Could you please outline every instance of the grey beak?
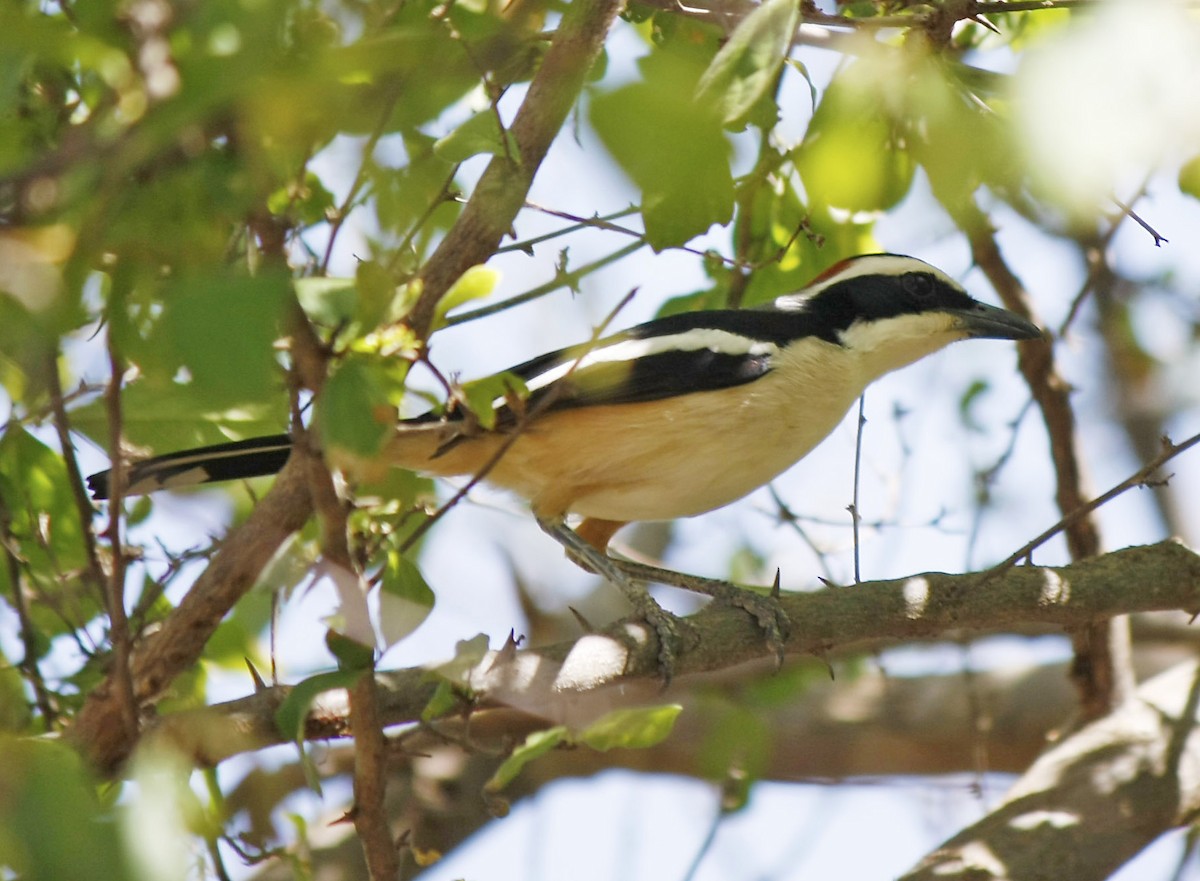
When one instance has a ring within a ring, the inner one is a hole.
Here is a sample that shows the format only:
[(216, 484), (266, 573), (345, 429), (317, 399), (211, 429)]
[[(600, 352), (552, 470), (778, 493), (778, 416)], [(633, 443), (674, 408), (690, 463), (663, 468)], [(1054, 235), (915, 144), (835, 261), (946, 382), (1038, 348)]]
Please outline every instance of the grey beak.
[(967, 308), (952, 310), (958, 326), (972, 338), (984, 338), (1018, 340), (1035, 339), (1043, 337), (1043, 331), (1024, 318), (1010, 311), (983, 303), (976, 302)]

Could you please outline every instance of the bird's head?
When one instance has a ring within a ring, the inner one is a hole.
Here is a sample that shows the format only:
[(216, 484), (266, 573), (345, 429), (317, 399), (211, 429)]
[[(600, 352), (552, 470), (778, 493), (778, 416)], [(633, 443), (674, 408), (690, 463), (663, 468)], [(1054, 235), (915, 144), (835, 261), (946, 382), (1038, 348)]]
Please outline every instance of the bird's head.
[(905, 365), (956, 341), (973, 338), (1020, 340), (1040, 338), (1043, 332), (1028, 320), (1012, 312), (974, 300), (957, 282), (935, 267), (912, 257), (890, 254), (870, 254), (847, 259), (830, 268), (799, 293), (779, 297), (775, 306), (786, 311), (801, 311), (819, 322), (823, 338), (862, 355), (866, 371), (875, 377)]

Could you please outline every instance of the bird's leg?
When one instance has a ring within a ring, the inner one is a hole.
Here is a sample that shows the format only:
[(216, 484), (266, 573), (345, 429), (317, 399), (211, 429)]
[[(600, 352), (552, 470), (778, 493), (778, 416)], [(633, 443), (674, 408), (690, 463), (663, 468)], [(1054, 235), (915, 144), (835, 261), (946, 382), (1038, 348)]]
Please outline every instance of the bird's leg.
[(573, 561), (608, 580), (621, 590), (634, 609), (637, 616), (653, 629), (657, 637), (659, 646), (658, 660), (664, 679), (668, 684), (673, 674), (676, 651), (681, 639), (680, 630), (681, 620), (660, 606), (637, 579), (627, 574), (615, 561), (567, 526), (562, 519), (537, 517), (539, 527), (563, 546)]
[(783, 664), (785, 644), (790, 628), (790, 621), (779, 601), (779, 573), (769, 594), (763, 594), (749, 588), (725, 581), (686, 574), (626, 559), (607, 558), (616, 567), (629, 576), (639, 581), (660, 583), (708, 596), (719, 602), (742, 609), (754, 617), (768, 645), (775, 652), (777, 667)]

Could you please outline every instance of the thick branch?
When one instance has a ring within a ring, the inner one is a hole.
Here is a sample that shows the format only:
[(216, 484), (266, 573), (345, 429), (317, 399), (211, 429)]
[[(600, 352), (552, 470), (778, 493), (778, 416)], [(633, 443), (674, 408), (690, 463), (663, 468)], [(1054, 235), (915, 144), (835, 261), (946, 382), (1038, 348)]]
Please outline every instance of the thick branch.
[(979, 822), (961, 832), (931, 854), (905, 878), (911, 881), (971, 878), (975, 881), (994, 879), (1104, 879), (1167, 829), (1192, 821), (1200, 807), (1200, 732), (1196, 728), (1200, 691), (1200, 665), (1190, 660), (1147, 682), (1116, 712), (1083, 728), (1041, 757), (1015, 785), (1004, 804)]
[[(1129, 612), (1171, 609), (1200, 610), (1200, 556), (1176, 541), (1131, 548), (1060, 568), (1020, 567), (997, 576), (932, 574), (784, 596), (781, 603), (794, 625), (785, 648), (790, 656), (817, 655), (916, 639), (962, 636), (1036, 624), (1072, 628), (1096, 619)], [(642, 625), (624, 621), (600, 633), (542, 648), (490, 654), (468, 678), (480, 708), (510, 707), (557, 722), (581, 726), (614, 707), (670, 699), (673, 692), (662, 693), (655, 641)], [(288, 688), (266, 689), (248, 698), (164, 719), (159, 728), (200, 764), (213, 765), (234, 754), (281, 742), (272, 719)], [(775, 656), (748, 615), (737, 609), (711, 607), (690, 618), (700, 637), (696, 648), (679, 654), (675, 690), (683, 694), (693, 678), (751, 663), (770, 665)], [(393, 725), (416, 722), (437, 685), (423, 667), (378, 674), (381, 724)], [(327, 738), (346, 734), (344, 696), (331, 692), (310, 715), (308, 737)]]
[(423, 292), (406, 319), (419, 337), (428, 335), (437, 303), (463, 271), (490, 258), (511, 227), (526, 198), (536, 172), (575, 103), (586, 76), (602, 48), (609, 29), (624, 4), (618, 0), (591, 0), (567, 4), (552, 43), (510, 128), (519, 156), (497, 156), (490, 162), (462, 214), (422, 271)]
[[(243, 596), (284, 541), (304, 524), (312, 510), (305, 474), (295, 459), (282, 471), (274, 486), (241, 527), (231, 532), (214, 558), (160, 629), (140, 644), (131, 661), (132, 693), (140, 706), (160, 697), (176, 676), (193, 666), (221, 620), (238, 599)], [(121, 702), (111, 678), (89, 695), (70, 732), (81, 753), (101, 772), (112, 773), (129, 754), (135, 742), (120, 723)]]
[[(1019, 368), (1045, 421), (1056, 478), (1056, 503), (1065, 520), (1064, 533), (1071, 558), (1078, 561), (1102, 552), (1098, 520), (1084, 508), (1088, 496), (1077, 444), (1074, 413), (1070, 398), (1071, 389), (1058, 372), (1053, 347), (1046, 341), (1034, 340), (1019, 344)], [(1073, 675), (1080, 692), (1080, 706), (1083, 720), (1099, 718), (1123, 701), (1134, 685), (1129, 664), (1129, 635), (1126, 621), (1097, 621), (1073, 634), (1076, 663)], [(1023, 285), (1004, 260), (984, 215), (972, 208), (964, 212), (963, 229), (967, 231), (974, 259), (987, 276), (1006, 307), (1032, 320), (1031, 302)]]

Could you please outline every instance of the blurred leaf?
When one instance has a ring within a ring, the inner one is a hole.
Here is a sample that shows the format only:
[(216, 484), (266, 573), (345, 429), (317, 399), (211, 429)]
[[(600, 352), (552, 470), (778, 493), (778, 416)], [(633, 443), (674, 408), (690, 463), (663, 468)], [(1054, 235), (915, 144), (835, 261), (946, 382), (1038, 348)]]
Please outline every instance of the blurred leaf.
[(590, 118), (603, 143), (642, 192), (641, 208), (648, 242), (657, 250), (681, 245), (717, 224), (726, 223), (732, 217), (734, 194), (728, 147), (718, 115), (692, 100), (700, 70), (693, 60), (660, 51), (642, 60), (643, 80), (592, 99)]
[(260, 276), (192, 279), (182, 281), (166, 294), (166, 312), (150, 343), (162, 354), (165, 347), (170, 365), (186, 368), (199, 395), (217, 402), (255, 400), (282, 392), (284, 383), (273, 345), (281, 333), (281, 322), (289, 282), (284, 276), (268, 273)]
[(734, 767), (751, 779), (760, 779), (765, 772), (770, 758), (773, 733), (761, 714), (750, 708), (725, 701), (704, 706), (703, 711), (709, 723), (705, 738), (698, 752), (699, 766), (705, 776), (722, 780)]
[(4, 657), (0, 654), (0, 733), (18, 733), (22, 734), (33, 733), (29, 729), (34, 716), (25, 692), (25, 684), (21, 672)]
[(303, 680), (291, 687), (286, 697), (275, 714), (275, 723), (282, 736), (288, 741), (303, 742), (306, 719), (314, 700), (323, 693), (337, 689), (347, 689), (353, 686), (364, 673), (357, 669), (352, 670), (340, 669), (314, 675)]
[(764, 100), (772, 105), (767, 125), (774, 124), (776, 114), (772, 98), (799, 21), (799, 0), (766, 0), (743, 19), (719, 51), (699, 81), (696, 92), (696, 103), (714, 110), (728, 128), (742, 129), (757, 105)]
[(702, 290), (676, 296), (666, 300), (657, 312), (655, 317), (660, 318), (676, 314), (709, 309), (725, 308), (727, 304), (720, 291), (714, 288)]
[(904, 197), (911, 185), (915, 167), (897, 128), (880, 109), (878, 92), (873, 88), (865, 66), (858, 63), (845, 69), (833, 80), (817, 107), (802, 144), (796, 150), (795, 163), (811, 200), (849, 211), (881, 211), (892, 207)]
[(29, 614), (36, 631), (33, 635), (38, 644), (47, 647), (50, 638), (87, 623), (103, 610), (102, 598), (79, 577), (87, 562), (82, 532), (65, 464), (58, 454), (26, 431), (17, 423), (10, 423), (0, 438), (0, 505), (8, 517), (9, 551), (23, 562), (24, 588), (32, 591), (41, 601), (30, 604)]
[(779, 296), (797, 291), (830, 266), (847, 256), (878, 251), (879, 247), (871, 233), (873, 223), (856, 218), (837, 218), (829, 207), (819, 203), (811, 206), (804, 203), (794, 188), (790, 177), (778, 186), (760, 187), (749, 200), (744, 200), (733, 234), (746, 244), (744, 256), (756, 265), (742, 294), (743, 305), (752, 306), (770, 302)]
[(337, 661), (339, 670), (358, 674), (373, 670), (373, 663), (375, 659), (375, 649), (373, 643), (365, 643), (355, 636), (348, 635), (330, 626), (326, 631), (324, 639), (326, 647)]
[(185, 881), (191, 876), (190, 865), (193, 844), (192, 836), (202, 824), (203, 810), (190, 785), (191, 761), (168, 745), (166, 739), (159, 739), (138, 750), (130, 763), (129, 773), (139, 795), (122, 806), (121, 817), (131, 859), (138, 867), (140, 877), (164, 881)]
[(36, 400), (36, 396), (47, 387), (47, 371), (52, 360), (49, 356), (53, 351), (53, 334), (25, 305), (0, 289), (0, 385), (13, 401), (27, 403)]
[(437, 683), (434, 693), (421, 711), (421, 720), (427, 722), (440, 718), (453, 710), (460, 705), (461, 701), (458, 692), (453, 684), (446, 680), (442, 680)]
[(958, 408), (960, 420), (964, 427), (971, 431), (981, 432), (987, 428), (975, 415), (975, 408), (979, 401), (990, 389), (990, 383), (982, 379), (974, 379), (960, 397)]
[(434, 594), (417, 566), (409, 559), (397, 551), (393, 551), (388, 554), (387, 562), (382, 573), (381, 589), (379, 595), (380, 620), (379, 625), (383, 637), (385, 650), (408, 636), (427, 618), (434, 605), (435, 599)]
[(509, 131), (502, 128), (496, 111), (490, 108), (472, 116), (433, 145), (434, 153), (441, 159), (450, 163), (459, 163), (479, 154), (488, 154), (508, 157), (515, 165), (520, 163), (519, 147)]
[(498, 793), (508, 786), (528, 763), (550, 751), (568, 739), (568, 729), (564, 726), (557, 726), (544, 730), (530, 733), (523, 744), (517, 747), (509, 757), (505, 760), (484, 785), (485, 793)]
[[(410, 237), (413, 251), (404, 255), (418, 262), (434, 239), (435, 234), (448, 228), (461, 212), (462, 204), (450, 197), (454, 191), (451, 175), (454, 165), (437, 156), (433, 149), (434, 139), (419, 132), (411, 132), (404, 135), (404, 145), (409, 161), (400, 168), (390, 168), (370, 161), (365, 168), (374, 195), (379, 222), (382, 228), (401, 238)], [(423, 223), (419, 231), (413, 227), (418, 222)]]
[(376, 260), (362, 260), (357, 264), (355, 278), (358, 297), (358, 306), (354, 314), (361, 332), (374, 331), (379, 325), (393, 316), (392, 312), (400, 296), (394, 279), (389, 271)]
[(485, 377), (462, 384), (459, 389), (464, 404), (484, 429), (494, 429), (496, 422), (496, 402), (512, 397), (518, 400), (527, 400), (529, 392), (524, 382), (518, 375), (506, 371)]
[[(190, 384), (175, 383), (170, 377), (158, 372), (140, 377), (122, 392), (122, 431), (132, 444), (144, 446), (146, 452), (166, 452), (245, 438), (280, 433), (288, 424), (288, 396), (280, 388), (265, 401), (252, 403), (231, 402), (224, 406), (209, 406), (210, 402), (199, 400)], [(72, 428), (84, 434), (104, 448), (108, 442), (108, 414), (104, 400), (98, 399), (71, 411)]]
[(0, 766), (0, 832), (0, 864), (23, 881), (58, 881), (68, 879), (133, 877), (121, 854), (115, 826), (96, 800), (96, 785), (86, 772), (77, 753), (65, 745), (46, 740), (0, 737), (0, 753), (5, 757)]
[(329, 213), (335, 206), (334, 197), (315, 172), (310, 170), (305, 173), (302, 184), (292, 180), (284, 187), (277, 190), (268, 197), (267, 207), (273, 214), (287, 218), (301, 226), (310, 226), (327, 221), (329, 217)]
[(647, 748), (655, 745), (670, 735), (675, 722), (682, 710), (682, 706), (677, 704), (659, 706), (613, 710), (575, 736), (575, 740), (599, 751), (605, 751), (615, 748)]
[(456, 644), (454, 657), (450, 660), (431, 667), (430, 672), (447, 680), (454, 683), (465, 683), (468, 674), (481, 663), (489, 649), (489, 640), (486, 634), (481, 633), (468, 640), (459, 640)]
[(1178, 185), (1182, 192), (1200, 200), (1200, 154), (1184, 163), (1180, 170), (1178, 178)]
[(316, 424), (324, 450), (340, 449), (360, 457), (369, 458), (378, 454), (396, 427), (397, 414), (389, 389), (392, 379), (391, 371), (371, 356), (352, 353), (342, 360), (323, 388), (316, 412)]
[(468, 268), (454, 283), (438, 302), (436, 312), (435, 327), (443, 324), (449, 312), (467, 303), (490, 296), (500, 280), (500, 272), (480, 264)]
[(317, 324), (330, 328), (335, 328), (350, 322), (357, 313), (358, 296), (355, 279), (326, 277), (297, 278), (293, 283), (298, 301), (308, 317)]

